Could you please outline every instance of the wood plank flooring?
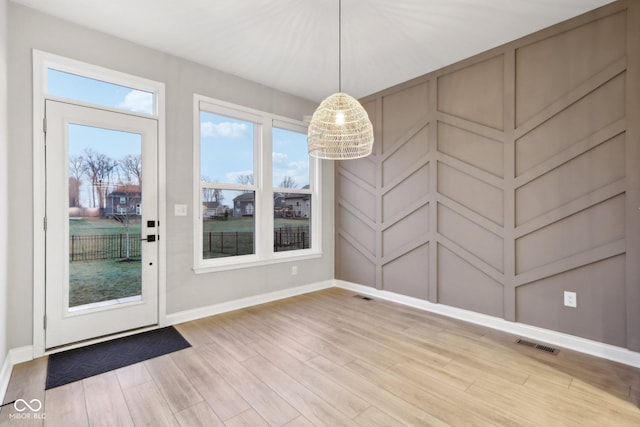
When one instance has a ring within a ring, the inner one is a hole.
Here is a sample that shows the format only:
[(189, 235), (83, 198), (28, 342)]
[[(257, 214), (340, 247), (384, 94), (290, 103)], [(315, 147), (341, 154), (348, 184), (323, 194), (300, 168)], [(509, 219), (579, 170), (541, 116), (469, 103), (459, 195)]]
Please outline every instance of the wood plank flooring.
[(640, 426), (640, 370), (563, 349), (556, 356), (515, 344), (514, 336), (384, 301), (355, 298), (352, 292), (334, 288), (183, 324), (176, 327), (194, 347), (44, 392), (46, 357), (16, 366), (4, 401), (39, 399), (44, 403), (37, 420), (29, 411), (17, 412), (12, 404), (1, 409), (0, 426), (299, 426)]

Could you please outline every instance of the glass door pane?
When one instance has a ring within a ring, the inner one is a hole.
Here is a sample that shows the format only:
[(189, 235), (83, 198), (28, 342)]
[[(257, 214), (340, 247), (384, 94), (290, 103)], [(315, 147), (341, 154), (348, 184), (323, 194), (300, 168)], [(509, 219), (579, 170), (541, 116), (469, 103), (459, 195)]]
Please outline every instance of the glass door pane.
[(142, 280), (141, 261), (142, 165), (142, 138), (141, 134), (68, 123), (68, 211), (69, 265), (68, 308), (73, 311), (133, 301), (141, 299)]

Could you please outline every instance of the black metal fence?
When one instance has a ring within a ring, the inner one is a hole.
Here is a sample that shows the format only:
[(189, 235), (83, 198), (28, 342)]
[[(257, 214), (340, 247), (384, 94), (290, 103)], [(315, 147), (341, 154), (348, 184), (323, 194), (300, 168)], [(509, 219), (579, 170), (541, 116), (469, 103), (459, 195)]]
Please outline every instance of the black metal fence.
[[(140, 234), (114, 234), (112, 235), (71, 235), (69, 239), (69, 261), (83, 261), (132, 258), (140, 258)], [(203, 258), (211, 258), (224, 256), (254, 254), (254, 232), (235, 232), (231, 231), (219, 232), (208, 231), (203, 233)], [(309, 227), (287, 227), (274, 230), (274, 252), (301, 249), (306, 249), (310, 247), (310, 236)]]
[(69, 243), (69, 255), (70, 261), (83, 261), (113, 259), (140, 258), (140, 234), (115, 234), (113, 235), (71, 235)]
[(211, 231), (203, 233), (203, 259), (234, 255), (254, 254), (253, 232), (214, 232)]
[(274, 252), (299, 249), (306, 249), (310, 247), (310, 238), (309, 227), (289, 227), (285, 228), (274, 229)]
[[(221, 232), (207, 231), (203, 233), (203, 259), (227, 256), (254, 254), (254, 233), (250, 231), (248, 232), (239, 232), (225, 231)], [(308, 227), (290, 227), (274, 229), (274, 252), (300, 249), (306, 249), (310, 247), (310, 235)]]

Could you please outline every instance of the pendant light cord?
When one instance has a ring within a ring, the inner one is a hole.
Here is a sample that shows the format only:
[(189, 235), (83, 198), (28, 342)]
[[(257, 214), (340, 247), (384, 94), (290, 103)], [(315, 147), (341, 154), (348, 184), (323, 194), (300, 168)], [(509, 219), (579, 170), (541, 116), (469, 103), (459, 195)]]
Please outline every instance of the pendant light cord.
[(339, 37), (338, 45), (339, 49), (339, 92), (342, 92), (342, 42), (341, 44), (342, 38), (342, 29), (341, 31), (342, 23), (342, 17), (341, 0), (338, 0), (339, 9), (338, 13), (339, 29), (338, 31)]

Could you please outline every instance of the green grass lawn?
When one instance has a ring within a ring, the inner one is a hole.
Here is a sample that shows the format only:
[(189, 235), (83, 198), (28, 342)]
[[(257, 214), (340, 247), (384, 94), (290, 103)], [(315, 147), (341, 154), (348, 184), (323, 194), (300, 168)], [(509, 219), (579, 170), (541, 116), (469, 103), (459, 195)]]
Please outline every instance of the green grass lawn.
[[(79, 261), (69, 262), (69, 307), (140, 295), (141, 283), (141, 264), (140, 259), (123, 263), (120, 259), (109, 259), (105, 260)], [(99, 218), (75, 218), (69, 220), (69, 228), (70, 234), (76, 236), (126, 234), (126, 228), (121, 224), (113, 219)], [(129, 222), (129, 234), (140, 234), (140, 217), (130, 217)]]
[(132, 296), (140, 295), (141, 285), (141, 261), (122, 262), (118, 260), (97, 260), (95, 261), (77, 261), (69, 264), (69, 303), (70, 307)]
[[(213, 231), (214, 232), (237, 232), (254, 231), (254, 217), (230, 217), (226, 220), (218, 220), (206, 219), (203, 223), (203, 232)], [(276, 218), (274, 220), (274, 229), (293, 227), (291, 228), (302, 227), (309, 227), (310, 223), (308, 219)]]
[[(100, 218), (73, 218), (69, 220), (69, 231), (71, 235), (104, 235), (123, 234), (127, 232), (124, 226), (118, 222), (112, 219)], [(140, 217), (133, 217), (129, 218), (129, 233), (140, 233), (140, 224), (141, 222)]]

